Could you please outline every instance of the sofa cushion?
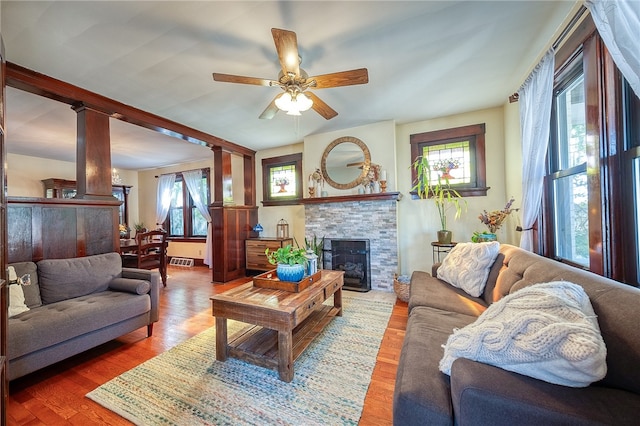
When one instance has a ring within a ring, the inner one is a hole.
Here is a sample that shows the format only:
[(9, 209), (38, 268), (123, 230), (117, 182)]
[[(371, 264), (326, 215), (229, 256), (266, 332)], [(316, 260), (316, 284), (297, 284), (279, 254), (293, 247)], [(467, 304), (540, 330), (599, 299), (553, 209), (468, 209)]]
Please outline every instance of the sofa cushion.
[(409, 306), (410, 313), (415, 306), (426, 306), (472, 316), (476, 317), (486, 310), (487, 306), (483, 299), (472, 297), (462, 290), (454, 287), (447, 283), (431, 276), (427, 273), (419, 271), (415, 271), (412, 275), (411, 280)]
[(416, 306), (410, 313), (397, 371), (393, 402), (393, 421), (395, 425), (452, 425), (452, 410), (449, 377), (438, 371), (438, 362), (442, 355), (442, 346), (455, 328), (462, 327), (474, 321), (476, 317), (423, 306)]
[(42, 305), (42, 301), (40, 295), (40, 291), (36, 264), (33, 262), (19, 262), (17, 263), (13, 263), (7, 266), (13, 266), (16, 272), (17, 276), (26, 280), (25, 275), (28, 275), (29, 280), (29, 284), (23, 286), (23, 290), (26, 304), (30, 309)]
[(500, 247), (500, 243), (494, 241), (485, 243), (459, 243), (447, 254), (437, 272), (437, 277), (464, 291), (474, 297), (479, 297), (484, 291), (491, 267), (494, 263), (499, 252)]
[(553, 384), (511, 372), (492, 366), (463, 358), (459, 358), (454, 361), (451, 371), (451, 389), (453, 408), (457, 424), (461, 426), (482, 425), (502, 426), (523, 425), (628, 425), (637, 424), (640, 417), (640, 396), (631, 392), (594, 385), (582, 388), (574, 388)]
[(44, 304), (48, 304), (56, 302), (107, 290), (112, 279), (121, 275), (122, 268), (120, 255), (116, 252), (98, 255), (66, 259), (48, 259), (37, 262), (39, 276), (41, 297)]
[(596, 317), (587, 295), (580, 285), (567, 282), (553, 282), (531, 286), (512, 294), (493, 304), (472, 324), (457, 331), (449, 337), (440, 366), (441, 371), (450, 374), (451, 365), (456, 358), (461, 357), (483, 362), (552, 383), (574, 387), (584, 387), (604, 377), (606, 373), (606, 348), (599, 329)]
[(151, 307), (150, 297), (146, 295), (137, 295), (129, 293), (112, 291), (105, 291), (44, 305), (29, 311), (9, 320), (8, 325), (8, 351), (9, 359), (13, 359), (57, 344), (87, 333), (91, 333), (145, 313), (150, 311)]

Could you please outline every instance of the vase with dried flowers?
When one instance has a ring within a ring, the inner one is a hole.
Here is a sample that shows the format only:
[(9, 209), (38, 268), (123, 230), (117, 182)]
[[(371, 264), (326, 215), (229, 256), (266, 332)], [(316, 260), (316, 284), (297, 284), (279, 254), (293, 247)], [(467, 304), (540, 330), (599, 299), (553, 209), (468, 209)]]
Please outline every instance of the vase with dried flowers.
[(484, 232), (482, 233), (475, 233), (471, 241), (479, 242), (496, 240), (495, 233), (499, 230), (503, 223), (512, 212), (519, 209), (512, 209), (512, 205), (515, 200), (512, 196), (503, 209), (489, 212), (485, 210), (478, 217), (481, 222), (487, 226), (489, 233)]

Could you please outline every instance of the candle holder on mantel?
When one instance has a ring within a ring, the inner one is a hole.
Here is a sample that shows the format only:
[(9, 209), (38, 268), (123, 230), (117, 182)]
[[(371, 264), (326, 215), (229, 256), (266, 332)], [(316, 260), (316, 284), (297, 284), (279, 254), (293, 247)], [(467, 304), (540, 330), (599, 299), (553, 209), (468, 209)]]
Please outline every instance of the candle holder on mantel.
[(385, 193), (386, 191), (387, 185), (387, 181), (385, 180), (381, 180), (380, 183), (380, 192)]
[(309, 197), (312, 198), (315, 196), (315, 187), (313, 186), (308, 188), (309, 192)]

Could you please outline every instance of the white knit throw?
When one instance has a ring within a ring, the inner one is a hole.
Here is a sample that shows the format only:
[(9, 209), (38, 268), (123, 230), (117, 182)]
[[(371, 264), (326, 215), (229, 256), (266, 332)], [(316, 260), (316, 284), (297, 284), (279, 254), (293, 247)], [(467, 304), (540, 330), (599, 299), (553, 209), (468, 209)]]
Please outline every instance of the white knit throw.
[(453, 332), (444, 346), (444, 356), (440, 362), (440, 370), (450, 376), (452, 362), (459, 357), (471, 359), (552, 383), (574, 387), (585, 387), (606, 375), (606, 347), (601, 335), (596, 317), (588, 297), (581, 286), (568, 282), (558, 281), (529, 286), (513, 293), (494, 303), (471, 324)]

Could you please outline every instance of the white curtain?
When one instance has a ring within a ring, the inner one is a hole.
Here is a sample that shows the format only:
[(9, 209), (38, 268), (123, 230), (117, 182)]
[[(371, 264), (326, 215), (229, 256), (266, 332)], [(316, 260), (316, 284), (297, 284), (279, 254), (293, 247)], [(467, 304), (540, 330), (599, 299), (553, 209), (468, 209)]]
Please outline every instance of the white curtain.
[(522, 226), (523, 230), (520, 242), (520, 247), (529, 251), (533, 250), (533, 233), (531, 229), (538, 215), (541, 202), (545, 169), (545, 160), (549, 138), (553, 88), (555, 55), (552, 48), (546, 54), (519, 90), (520, 117), (521, 127), (523, 171), (522, 178)]
[(584, 5), (589, 9), (597, 29), (616, 65), (629, 83), (636, 95), (640, 97), (640, 1), (636, 0), (587, 0)]
[(158, 180), (156, 215), (156, 224), (159, 228), (163, 224), (167, 216), (171, 203), (171, 196), (176, 177), (176, 174), (168, 174), (164, 175), (161, 175)]
[(211, 259), (212, 255), (211, 251), (212, 229), (211, 217), (209, 213), (207, 204), (201, 195), (200, 186), (202, 179), (202, 172), (199, 170), (189, 171), (183, 172), (183, 178), (186, 183), (187, 187), (195, 205), (199, 212), (200, 212), (207, 222), (207, 232), (205, 253), (203, 262), (211, 268), (213, 267)]

